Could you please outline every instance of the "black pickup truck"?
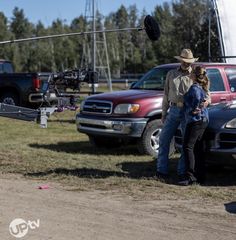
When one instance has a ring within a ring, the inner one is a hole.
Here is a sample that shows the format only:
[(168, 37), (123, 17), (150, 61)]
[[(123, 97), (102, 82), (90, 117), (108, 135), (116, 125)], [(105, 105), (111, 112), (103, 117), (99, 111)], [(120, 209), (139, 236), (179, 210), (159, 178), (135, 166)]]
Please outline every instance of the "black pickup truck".
[[(49, 75), (40, 73), (14, 73), (14, 69), (11, 62), (6, 60), (0, 59), (0, 102), (2, 103), (21, 106), (30, 107), (36, 107), (44, 103), (44, 97), (43, 97), (47, 90), (44, 86), (45, 86)], [(52, 100), (54, 96), (51, 93), (50, 100)]]

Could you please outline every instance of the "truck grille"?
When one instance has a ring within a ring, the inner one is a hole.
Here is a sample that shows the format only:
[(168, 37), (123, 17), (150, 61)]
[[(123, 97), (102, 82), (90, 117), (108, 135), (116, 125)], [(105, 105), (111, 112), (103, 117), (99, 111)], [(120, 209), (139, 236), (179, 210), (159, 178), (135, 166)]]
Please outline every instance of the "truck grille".
[(83, 107), (83, 112), (90, 113), (94, 113), (107, 115), (112, 113), (112, 102), (107, 101), (91, 100), (86, 100)]

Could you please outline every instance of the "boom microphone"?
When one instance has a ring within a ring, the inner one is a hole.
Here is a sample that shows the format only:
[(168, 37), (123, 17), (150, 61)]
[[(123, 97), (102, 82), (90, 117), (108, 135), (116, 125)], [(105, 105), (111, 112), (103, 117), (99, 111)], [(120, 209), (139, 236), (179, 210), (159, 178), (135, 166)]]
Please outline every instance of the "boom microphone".
[(106, 32), (104, 33), (115, 32), (130, 31), (137, 30), (139, 31), (144, 29), (148, 37), (151, 41), (156, 41), (159, 39), (160, 35), (160, 29), (158, 24), (154, 18), (152, 16), (148, 15), (147, 15), (144, 20), (144, 28), (140, 27), (129, 28), (117, 29), (113, 29), (84, 32), (65, 33), (61, 34), (50, 35), (34, 37), (22, 39), (11, 39), (13, 40), (0, 41), (0, 45), (5, 44), (13, 43), (17, 43), (35, 40), (40, 40), (45, 39), (62, 37), (69, 36), (73, 36), (80, 35), (82, 36), (88, 34), (101, 33)]
[(144, 20), (144, 24), (146, 33), (150, 40), (155, 41), (157, 41), (159, 39), (160, 35), (160, 29), (158, 24), (152, 16), (148, 15), (147, 15)]

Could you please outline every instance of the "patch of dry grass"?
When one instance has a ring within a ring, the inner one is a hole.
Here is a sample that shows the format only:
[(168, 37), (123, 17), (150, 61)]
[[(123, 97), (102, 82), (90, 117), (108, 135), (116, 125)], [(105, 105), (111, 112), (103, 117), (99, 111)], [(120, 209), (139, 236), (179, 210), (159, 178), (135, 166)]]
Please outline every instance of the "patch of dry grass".
[(75, 121), (75, 112), (66, 111), (66, 112), (54, 114), (48, 123), (48, 129), (40, 129), (38, 124), (3, 118), (0, 118), (0, 129), (1, 133), (0, 144), (0, 171), (3, 173), (12, 173), (24, 175), (26, 178), (41, 179), (47, 181), (56, 181), (62, 183), (68, 190), (79, 191), (91, 190), (118, 191), (131, 196), (137, 199), (189, 199), (193, 198), (214, 201), (228, 201), (233, 200), (236, 193), (236, 173), (235, 169), (222, 169), (219, 171), (209, 171), (208, 186), (198, 186), (182, 187), (175, 184), (177, 182), (176, 169), (177, 155), (171, 160), (170, 167), (170, 173), (172, 177), (172, 184), (165, 184), (160, 182), (155, 179), (155, 162), (151, 157), (139, 155), (135, 146), (130, 146), (114, 149), (95, 149), (89, 144), (87, 136), (76, 131)]

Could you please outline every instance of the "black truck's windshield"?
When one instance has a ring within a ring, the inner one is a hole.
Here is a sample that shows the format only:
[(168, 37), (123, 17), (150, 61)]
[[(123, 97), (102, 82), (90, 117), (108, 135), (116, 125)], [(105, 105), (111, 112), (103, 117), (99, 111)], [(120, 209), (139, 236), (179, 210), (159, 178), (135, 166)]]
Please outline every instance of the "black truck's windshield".
[(135, 89), (152, 90), (164, 90), (164, 85), (167, 73), (170, 69), (168, 68), (153, 68), (148, 72), (136, 83), (132, 85), (131, 89)]

